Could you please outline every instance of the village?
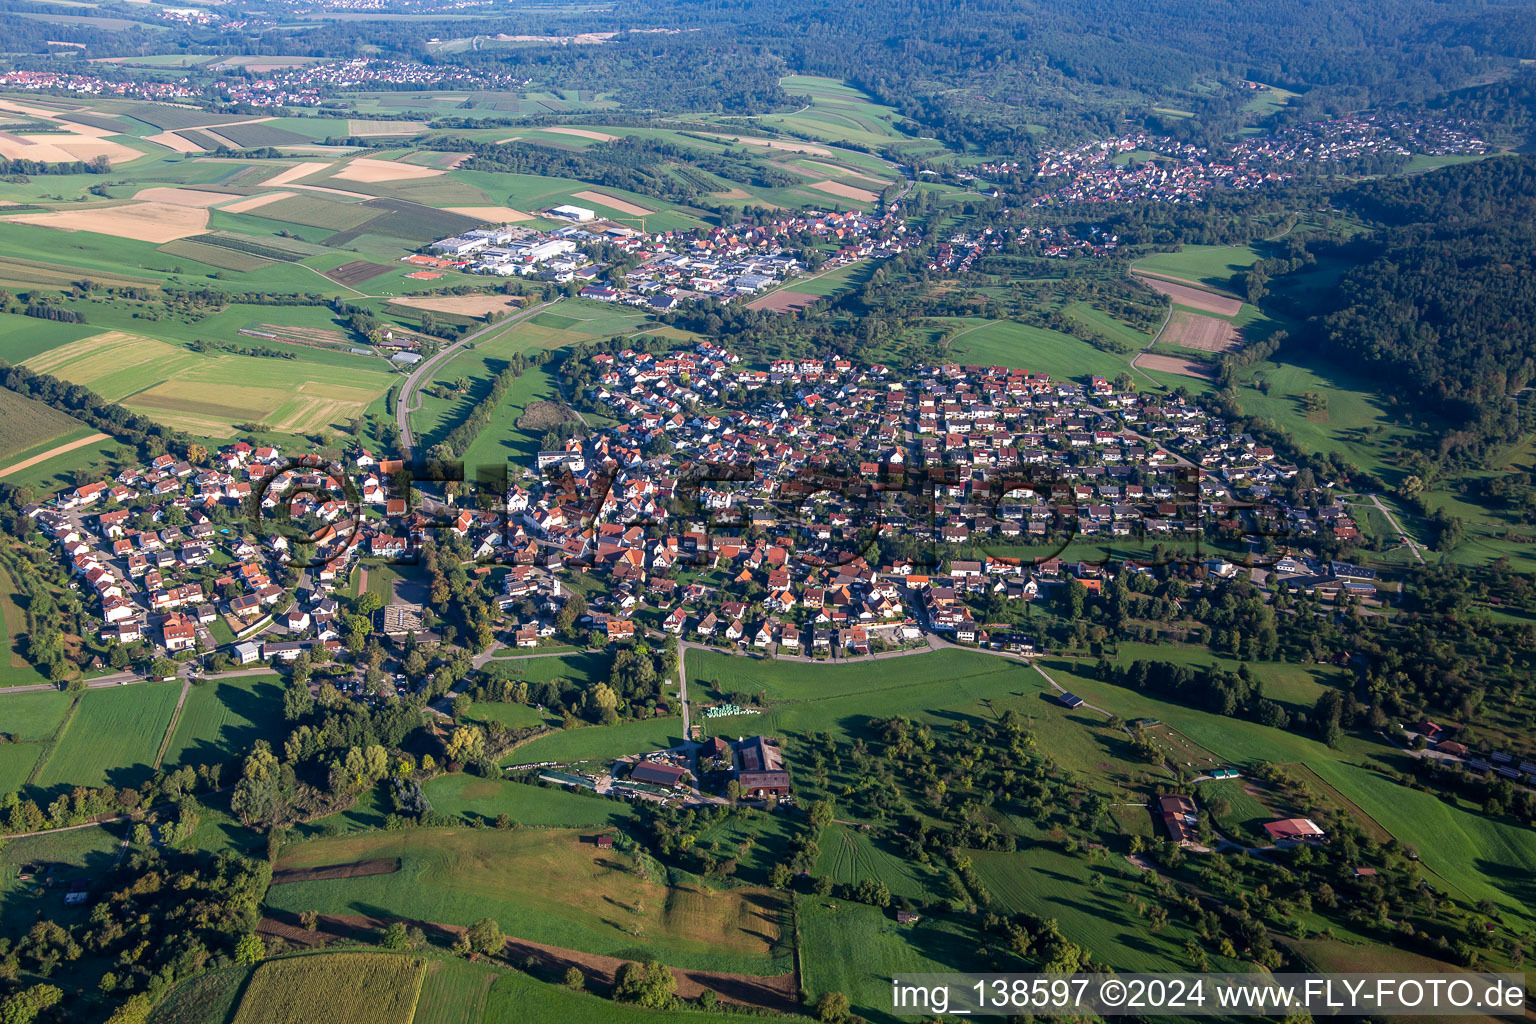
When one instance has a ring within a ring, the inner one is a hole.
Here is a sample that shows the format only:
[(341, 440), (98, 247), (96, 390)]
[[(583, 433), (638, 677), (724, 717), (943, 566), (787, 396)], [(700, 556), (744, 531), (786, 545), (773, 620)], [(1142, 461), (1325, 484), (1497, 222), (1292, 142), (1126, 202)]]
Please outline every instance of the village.
[[(641, 306), (663, 311), (687, 300), (744, 301), (807, 271), (804, 248), (794, 242), (837, 245), (831, 253), (819, 252), (817, 270), (828, 271), (861, 259), (886, 259), (921, 241), (919, 233), (909, 231), (897, 208), (878, 216), (856, 211), (787, 213), (763, 224), (741, 223), (695, 231), (644, 232), (598, 218), (592, 209), (562, 204), (544, 211), (545, 218), (572, 222), (549, 232), (516, 225), (477, 229), (431, 243), (428, 254), (411, 254), (401, 260), (413, 265), (503, 277), (518, 276), (564, 284), (576, 282), (583, 298)], [(605, 264), (596, 254), (605, 246), (625, 260), (623, 269)]]

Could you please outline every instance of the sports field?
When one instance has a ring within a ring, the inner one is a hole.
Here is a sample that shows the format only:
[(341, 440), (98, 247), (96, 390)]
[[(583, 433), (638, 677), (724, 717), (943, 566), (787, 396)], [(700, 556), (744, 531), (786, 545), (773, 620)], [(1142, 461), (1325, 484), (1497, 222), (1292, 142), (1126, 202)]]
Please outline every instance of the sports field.
[(389, 374), (381, 370), (337, 366), (306, 358), (286, 360), (227, 354), (203, 355), (164, 341), (123, 331), (109, 331), (58, 347), (26, 360), (25, 366), (87, 387), (161, 423), (203, 436), (224, 437), (234, 434), (234, 423), (261, 422), (278, 432), (299, 434), (319, 430), (355, 418), (393, 383)]
[(366, 914), (385, 906), (394, 915), (425, 921), (465, 925), (491, 915), (509, 935), (593, 953), (628, 956), (627, 950), (645, 950), (674, 964), (765, 974), (780, 973), (789, 954), (785, 904), (781, 893), (745, 888), (720, 893), (696, 884), (669, 885), (622, 852), (596, 849), (588, 831), (526, 828), (512, 831), (460, 829), (368, 834), (313, 841), (284, 849), (278, 870), (338, 865), (383, 858), (400, 858), (398, 873), (274, 885), (268, 892), (268, 905), (291, 913), (313, 908), (323, 913)]

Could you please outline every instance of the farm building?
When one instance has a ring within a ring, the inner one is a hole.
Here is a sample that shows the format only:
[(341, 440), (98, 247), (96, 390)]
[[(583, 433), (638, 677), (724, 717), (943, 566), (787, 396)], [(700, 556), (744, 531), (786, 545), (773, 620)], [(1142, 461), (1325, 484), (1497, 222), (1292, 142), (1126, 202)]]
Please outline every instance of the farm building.
[(1070, 692), (1063, 692), (1058, 697), (1059, 702), (1063, 705), (1068, 708), (1074, 709), (1084, 704), (1084, 700), (1080, 697)]
[(549, 209), (545, 212), (550, 216), (580, 222), (587, 222), (595, 219), (596, 215), (594, 210), (568, 205), (559, 205)]
[(1263, 826), (1267, 833), (1276, 841), (1322, 840), (1326, 833), (1313, 821), (1309, 819), (1291, 818), (1267, 823)]
[(753, 797), (786, 796), (790, 790), (789, 776), (783, 765), (782, 754), (778, 746), (765, 737), (759, 736), (738, 742), (735, 753), (735, 765), (737, 780), (746, 794)]
[(1170, 839), (1181, 846), (1197, 842), (1197, 815), (1195, 803), (1189, 795), (1171, 794), (1158, 797), (1158, 814), (1166, 829)]
[(633, 781), (673, 788), (683, 783), (688, 774), (686, 769), (665, 763), (641, 762), (632, 769), (630, 777)]
[(1212, 770), (1209, 774), (1211, 779), (1218, 780), (1236, 779), (1241, 777), (1239, 771), (1234, 768), (1222, 768)]

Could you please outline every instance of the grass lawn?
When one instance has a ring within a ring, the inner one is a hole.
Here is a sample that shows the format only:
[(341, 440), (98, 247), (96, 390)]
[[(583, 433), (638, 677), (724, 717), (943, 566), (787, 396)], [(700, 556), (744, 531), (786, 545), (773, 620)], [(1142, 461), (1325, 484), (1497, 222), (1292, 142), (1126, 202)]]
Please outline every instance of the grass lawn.
[(284, 849), (277, 869), (313, 868), (379, 858), (399, 858), (398, 873), (274, 885), (267, 894), (268, 906), (292, 912), (313, 909), (328, 913), (382, 914), (432, 922), (466, 925), (490, 915), (512, 936), (590, 952), (632, 958), (632, 951), (656, 955), (675, 965), (774, 975), (787, 968), (791, 945), (783, 895), (753, 888), (718, 892), (696, 885), (666, 885), (650, 868), (615, 850), (598, 850), (581, 830), (531, 829), (438, 829), (321, 839)]
[(661, 717), (623, 722), (613, 726), (589, 726), (563, 730), (534, 740), (516, 749), (503, 762), (509, 764), (528, 764), (548, 761), (571, 762), (586, 760), (607, 760), (626, 754), (635, 754), (670, 748), (679, 744), (683, 739), (681, 717)]
[(432, 779), (423, 786), (424, 793), (434, 809), (440, 813), (460, 816), (468, 820), (482, 819), (492, 821), (504, 812), (518, 825), (597, 828), (624, 823), (633, 817), (631, 804), (598, 796), (586, 790), (573, 790), (562, 787), (548, 787), (463, 774), (449, 774)]
[(519, 972), (498, 972), (485, 1003), (484, 1024), (506, 1024), (513, 1021), (530, 1024), (740, 1024), (741, 1014), (721, 1012), (705, 1012), (691, 1009), (660, 1011), (640, 1009), (591, 994), (573, 992), (555, 985), (538, 982)]
[[(77, 879), (92, 880), (110, 867), (117, 858), (122, 837), (114, 826), (85, 828), (9, 840), (0, 846), (0, 938), (16, 938), (42, 916), (66, 926), (88, 918), (89, 907), (65, 907), (64, 898), (68, 883)], [(57, 864), (56, 876), (67, 884), (63, 887), (46, 888), (33, 882), (22, 882), (17, 877), (19, 867), (36, 864)]]
[(256, 739), (265, 738), (278, 748), (287, 732), (283, 712), (283, 687), (277, 677), (243, 677), (225, 680), (216, 680), (191, 687), (163, 762), (165, 769), (172, 769), (183, 765), (222, 764), (245, 755)]
[(90, 691), (82, 695), (79, 706), (35, 783), (44, 790), (71, 788), (75, 786), (137, 786), (149, 776), (179, 696), (181, 683), (146, 683)]
[(1184, 245), (1179, 252), (1160, 253), (1137, 259), (1133, 265), (1135, 269), (1172, 278), (1189, 281), (1225, 290), (1229, 288), (1232, 275), (1251, 267), (1262, 255), (1250, 246)]
[(1005, 366), (1038, 373), (1045, 372), (1058, 379), (1084, 381), (1094, 375), (1112, 378), (1129, 367), (1128, 358), (1100, 350), (1081, 340), (1059, 332), (1010, 321), (985, 322), (968, 319), (961, 321), (960, 333), (955, 336), (948, 353), (951, 361)]
[[(1117, 856), (1094, 862), (1086, 850), (1069, 855), (1053, 845), (1039, 844), (1011, 854), (999, 851), (968, 851), (975, 868), (999, 908), (1057, 920), (1064, 935), (1088, 949), (1095, 959), (1122, 971), (1159, 972), (1185, 962), (1183, 944), (1195, 934), (1175, 920), (1155, 933), (1127, 901), (1134, 896), (1150, 904), (1156, 900), (1140, 881), (1136, 870)], [(1236, 969), (1236, 963), (1214, 964), (1212, 969)], [(1102, 876), (1098, 889), (1092, 884), (1095, 873)]]
[(832, 825), (824, 829), (820, 842), (821, 852), (813, 873), (831, 878), (834, 882), (853, 884), (866, 879), (874, 879), (885, 883), (892, 894), (921, 902), (931, 898), (938, 885), (938, 872), (934, 868), (906, 858), (889, 840), (875, 838), (859, 830), (841, 825)]
[(796, 900), (803, 985), (813, 1002), (824, 992), (839, 991), (849, 994), (854, 1011), (872, 1021), (891, 1022), (903, 1020), (884, 1011), (890, 1004), (890, 977), (904, 974), (961, 972), (974, 969), (979, 938), (953, 919), (928, 916), (911, 925), (897, 925), (892, 912), (857, 903), (824, 897), (798, 896)]

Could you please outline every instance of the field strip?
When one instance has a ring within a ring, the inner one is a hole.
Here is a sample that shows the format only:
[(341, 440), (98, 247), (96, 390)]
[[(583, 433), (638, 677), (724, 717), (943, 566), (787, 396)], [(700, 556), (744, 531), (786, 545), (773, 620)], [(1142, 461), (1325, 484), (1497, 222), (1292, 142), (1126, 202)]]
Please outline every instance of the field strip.
[(1224, 298), (1241, 301), (1241, 297), (1235, 294), (1215, 287), (1197, 280), (1179, 277), (1169, 273), (1133, 267), (1131, 271), (1133, 276), (1152, 278), (1183, 285)]
[(81, 703), (81, 698), (78, 694), (72, 701), (61, 722), (52, 737), (44, 744), (39, 756), (27, 778), (25, 785), (29, 787), (35, 784), (37, 779), (41, 772), (53, 755), (75, 715)]
[(108, 439), (109, 435), (97, 432), (69, 443), (60, 445), (36, 456), (11, 465), (0, 470), (0, 478), (25, 469), (54, 457), (99, 441)]
[(153, 764), (153, 768), (157, 770), (161, 767), (164, 757), (167, 752), (182, 713), (191, 685), (190, 679), (184, 679), (178, 701), (170, 718)]

